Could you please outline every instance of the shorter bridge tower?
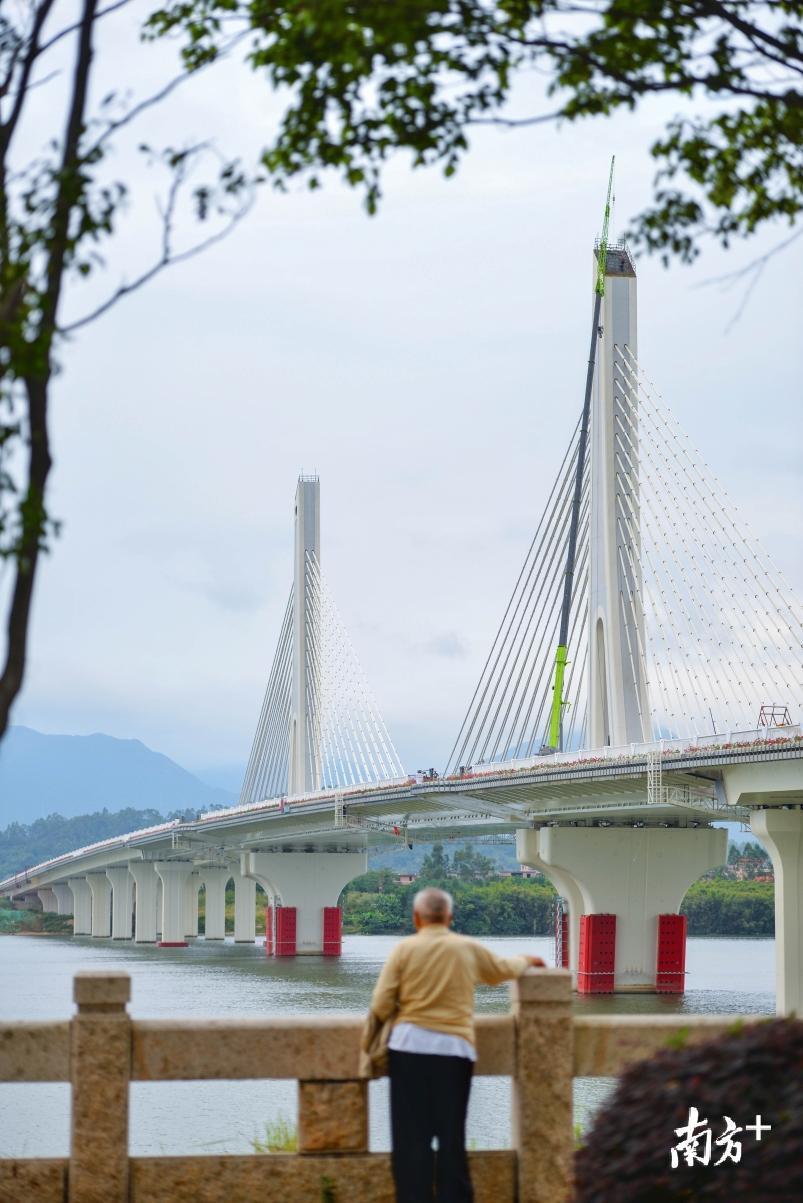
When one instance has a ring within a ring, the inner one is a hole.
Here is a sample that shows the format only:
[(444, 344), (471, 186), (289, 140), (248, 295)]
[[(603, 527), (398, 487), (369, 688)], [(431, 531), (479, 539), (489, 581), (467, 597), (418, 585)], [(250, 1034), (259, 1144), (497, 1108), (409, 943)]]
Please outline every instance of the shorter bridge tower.
[[(294, 578), (239, 801), (245, 805), (279, 797), (288, 808), (300, 800), (350, 786), (404, 779), (403, 769), (325, 583), (321, 569), (320, 488), (318, 476), (301, 476), (297, 484), (294, 513)], [(243, 878), (261, 884), (270, 898), (266, 920), (268, 952), (274, 955), (339, 954), (341, 942), (340, 894), (346, 883), (367, 869), (366, 837), (361, 837), (359, 849), (339, 852), (327, 851), (326, 833), (321, 831), (322, 847), (312, 838), (304, 851), (247, 846), (240, 861)]]
[(322, 787), (320, 707), (321, 691), (321, 669), (314, 650), (320, 646), (320, 611), (314, 596), (316, 566), (320, 567), (320, 484), (317, 476), (301, 476), (298, 481), (295, 499), (295, 545), (293, 599), (292, 685), (291, 704), (290, 757), (287, 793), (295, 795), (318, 791)]

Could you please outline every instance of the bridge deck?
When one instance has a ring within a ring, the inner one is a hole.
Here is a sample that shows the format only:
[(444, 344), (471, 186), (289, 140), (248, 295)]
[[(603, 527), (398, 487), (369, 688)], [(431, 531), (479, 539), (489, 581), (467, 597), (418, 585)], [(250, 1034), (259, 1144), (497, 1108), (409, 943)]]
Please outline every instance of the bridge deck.
[[(334, 790), (211, 811), (192, 821), (175, 821), (115, 837), (26, 868), (0, 883), (0, 893), (9, 894), (129, 859), (192, 859), (200, 863), (235, 857), (243, 850), (324, 848), (344, 852), (375, 842), (513, 833), (516, 828), (555, 822), (643, 822), (687, 825), (747, 817), (747, 809), (726, 804), (721, 785), (722, 769), (741, 763), (770, 763), (785, 759), (803, 759), (803, 736), (799, 726), (772, 732), (750, 732), (719, 740), (671, 741), (551, 757), (527, 762), (481, 766), (460, 775), (418, 781), (413, 778), (380, 785)], [(648, 795), (648, 773), (650, 762), (660, 764), (661, 786), (657, 797)]]

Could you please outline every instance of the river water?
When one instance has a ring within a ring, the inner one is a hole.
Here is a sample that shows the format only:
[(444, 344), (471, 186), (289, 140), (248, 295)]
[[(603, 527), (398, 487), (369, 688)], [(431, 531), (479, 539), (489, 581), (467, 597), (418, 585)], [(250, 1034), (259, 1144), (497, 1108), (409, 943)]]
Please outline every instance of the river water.
[[(126, 971), (132, 978), (131, 1014), (137, 1018), (292, 1016), (330, 1011), (364, 1013), (376, 975), (397, 937), (348, 936), (342, 958), (265, 959), (263, 946), (193, 942), (189, 948), (172, 950), (64, 936), (0, 936), (0, 1019), (64, 1019), (72, 1013), (72, 976), (80, 969)], [(297, 1086), (290, 1081), (258, 1082), (133, 1083), (131, 1094), (131, 1155), (250, 1153), (253, 1139), (264, 1135), (265, 1124), (283, 1118), (295, 1123)], [(764, 940), (700, 938), (687, 941), (687, 993), (681, 997), (647, 995), (577, 998), (574, 1006), (581, 1013), (772, 1013), (774, 1009), (774, 941)], [(0, 1085), (0, 1157), (66, 1156), (68, 1152), (69, 1085), (63, 1084)], [(472, 1148), (505, 1148), (510, 1144), (510, 1082), (500, 1078), (480, 1078), (474, 1082), (467, 1131)], [(604, 1079), (578, 1079), (575, 1084), (575, 1118), (585, 1126), (612, 1086)], [(382, 1081), (370, 1084), (371, 1148), (388, 1148), (387, 1083)], [(552, 961), (551, 940), (489, 938), (485, 942), (501, 955), (527, 951)], [(477, 1011), (503, 1013), (509, 1006), (507, 986), (477, 990)]]

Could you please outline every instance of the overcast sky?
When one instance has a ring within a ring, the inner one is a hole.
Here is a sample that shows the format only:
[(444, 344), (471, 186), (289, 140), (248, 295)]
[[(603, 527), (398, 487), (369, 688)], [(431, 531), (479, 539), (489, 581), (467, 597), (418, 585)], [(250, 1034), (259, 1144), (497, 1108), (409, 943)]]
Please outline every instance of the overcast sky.
[[(13, 719), (44, 731), (134, 736), (195, 770), (242, 763), (248, 755), (291, 579), (293, 496), (300, 471), (321, 474), (323, 569), (405, 766), (443, 765), (580, 409), (587, 351), (592, 245), (599, 230), (610, 154), (617, 153), (616, 229), (648, 201), (653, 170), (647, 148), (674, 107), (654, 105), (640, 115), (573, 128), (478, 132), (455, 180), (393, 164), (379, 217), (367, 218), (358, 197), (331, 180), (322, 192), (264, 193), (251, 217), (223, 245), (163, 276), (74, 339), (54, 390), (52, 507), (64, 528), (37, 588), (29, 676)], [(709, 248), (694, 268), (638, 264), (640, 361), (798, 593), (803, 593), (801, 452), (803, 241), (769, 263), (740, 320), (727, 331), (744, 288), (701, 287), (707, 279), (742, 265), (785, 236), (782, 228), (726, 254)], [(243, 71), (225, 67), (178, 94), (158, 121), (189, 137), (213, 133), (224, 146), (252, 149), (275, 124), (276, 102)], [(154, 248), (153, 182), (121, 152), (117, 165), (136, 180), (136, 201), (105, 277), (109, 286)], [(164, 66), (157, 51), (131, 52), (133, 16), (123, 9), (99, 56), (96, 92), (127, 72), (142, 86)], [(522, 88), (519, 110), (539, 99)]]

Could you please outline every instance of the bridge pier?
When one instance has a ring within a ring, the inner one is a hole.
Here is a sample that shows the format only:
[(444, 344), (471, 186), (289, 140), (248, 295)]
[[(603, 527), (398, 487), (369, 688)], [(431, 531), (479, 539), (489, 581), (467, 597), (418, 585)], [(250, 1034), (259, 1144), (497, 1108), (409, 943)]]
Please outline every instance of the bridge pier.
[(234, 866), (229, 875), (233, 880), (235, 895), (235, 910), (234, 939), (235, 943), (254, 943), (256, 938), (256, 918), (255, 914), (256, 900), (256, 881), (243, 875), (238, 868)]
[(775, 880), (775, 947), (776, 969), (776, 1007), (778, 1015), (803, 1014), (803, 808), (791, 808), (777, 807), (751, 811), (751, 829), (768, 850), (773, 864)]
[(91, 894), (85, 878), (69, 878), (67, 884), (73, 895), (73, 912), (74, 918), (73, 935), (90, 935), (92, 930), (91, 909)]
[(157, 912), (158, 895), (157, 886), (161, 882), (151, 862), (130, 862), (128, 868), (136, 889), (134, 917), (134, 943), (156, 943), (159, 923)]
[(52, 884), (51, 888), (55, 896), (57, 904), (57, 914), (64, 916), (73, 914), (73, 897), (72, 892), (66, 882)]
[(105, 872), (86, 873), (86, 880), (91, 896), (91, 934), (93, 938), (108, 938), (111, 934), (111, 902), (112, 886)]
[(200, 874), (200, 878), (205, 888), (205, 941), (225, 939), (225, 895), (227, 883), (231, 875), (229, 869), (221, 867), (204, 869)]
[(162, 883), (162, 901), (161, 940), (157, 942), (159, 947), (186, 947), (185, 931), (186, 923), (186, 900), (185, 885), (193, 870), (193, 866), (187, 862), (170, 861), (166, 862), (154, 862), (154, 867)]
[(242, 855), (241, 867), (244, 875), (258, 881), (268, 894), (273, 896), (276, 931), (274, 955), (339, 955), (341, 948), (341, 928), (338, 901), (344, 885), (367, 870), (367, 853), (305, 852), (257, 853), (249, 852)]
[(111, 937), (116, 940), (130, 940), (132, 936), (133, 892), (133, 880), (126, 865), (107, 868), (106, 875), (112, 887), (112, 906)]
[(198, 896), (201, 884), (201, 878), (199, 873), (194, 869), (184, 881), (182, 898), (183, 910), (183, 928), (185, 938), (198, 938)]
[[(604, 827), (551, 827), (517, 831), (517, 855), (521, 863), (532, 864), (547, 875), (570, 904), (569, 964), (574, 975), (585, 969), (580, 987), (594, 993), (593, 979), (596, 974), (616, 992), (648, 992), (657, 990), (659, 916), (676, 915), (688, 887), (709, 869), (725, 862), (727, 851), (727, 833), (724, 829)], [(581, 916), (615, 916), (603, 933), (601, 924), (585, 924), (586, 946), (593, 939), (602, 939), (610, 948), (611, 979), (589, 960), (579, 962)]]
[(58, 905), (57, 898), (52, 888), (46, 887), (38, 890), (37, 893), (42, 906), (43, 913), (58, 913)]

